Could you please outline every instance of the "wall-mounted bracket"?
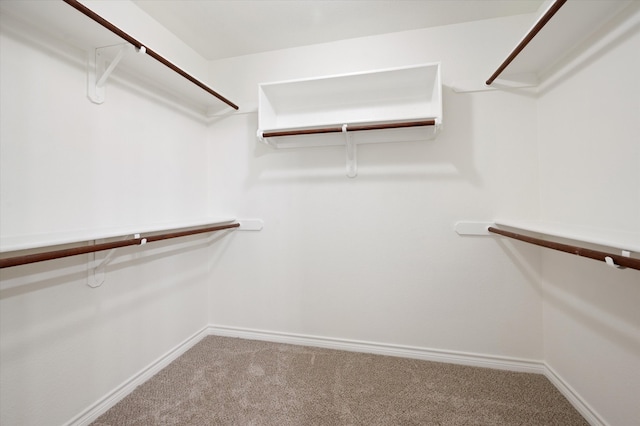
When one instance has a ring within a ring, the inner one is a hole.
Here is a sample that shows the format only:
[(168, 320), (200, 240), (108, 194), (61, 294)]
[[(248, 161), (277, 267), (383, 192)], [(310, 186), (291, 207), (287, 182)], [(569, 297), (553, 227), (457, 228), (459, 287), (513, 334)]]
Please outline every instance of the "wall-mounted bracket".
[[(134, 46), (128, 43), (125, 43), (113, 46), (99, 47), (94, 50), (92, 59), (90, 54), (88, 66), (87, 91), (88, 96), (91, 101), (97, 104), (102, 104), (105, 99), (105, 85), (108, 78), (115, 69), (126, 54), (134, 49)], [(143, 45), (141, 48), (136, 50), (141, 53), (145, 53), (146, 50)]]
[[(87, 254), (87, 285), (92, 288), (96, 288), (100, 286), (104, 283), (106, 275), (105, 272), (105, 266), (108, 259), (115, 250), (115, 248), (105, 255), (103, 252), (93, 252)], [(97, 241), (93, 241), (89, 244), (95, 245)]]
[[(106, 277), (105, 270), (106, 265), (108, 264), (113, 257), (117, 249), (112, 249), (107, 252), (96, 252), (88, 253), (87, 272), (88, 273), (87, 282), (87, 286), (94, 288), (101, 286), (104, 282)], [(95, 240), (90, 242), (90, 245), (94, 245), (98, 242)], [(127, 236), (124, 240), (129, 240), (131, 236)], [(139, 239), (139, 233), (134, 237)]]
[(237, 229), (240, 231), (261, 231), (264, 225), (263, 219), (238, 219), (237, 222), (241, 225)]
[(352, 136), (347, 129), (347, 124), (342, 125), (342, 131), (344, 135), (345, 139), (346, 151), (346, 173), (349, 178), (355, 178), (357, 175), (357, 150), (356, 143), (353, 141)]
[(494, 222), (469, 222), (461, 221), (456, 223), (455, 224), (455, 230), (458, 235), (465, 236), (469, 235), (473, 236), (475, 235), (486, 236), (491, 235), (488, 229), (490, 226), (494, 226)]
[[(605, 258), (605, 263), (609, 266), (614, 267), (618, 269), (626, 269), (626, 267), (617, 265), (613, 259), (612, 257), (608, 256), (606, 257)], [(630, 258), (631, 256), (631, 252), (627, 250), (623, 250), (622, 249), (621, 254), (623, 257)]]

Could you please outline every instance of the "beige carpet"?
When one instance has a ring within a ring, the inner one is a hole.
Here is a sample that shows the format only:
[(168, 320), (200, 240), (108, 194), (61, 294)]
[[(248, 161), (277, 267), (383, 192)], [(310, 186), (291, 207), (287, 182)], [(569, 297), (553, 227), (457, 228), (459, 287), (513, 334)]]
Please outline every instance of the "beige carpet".
[(588, 424), (544, 376), (367, 354), (211, 336), (204, 339), (96, 420), (95, 425), (318, 425), (586, 425)]

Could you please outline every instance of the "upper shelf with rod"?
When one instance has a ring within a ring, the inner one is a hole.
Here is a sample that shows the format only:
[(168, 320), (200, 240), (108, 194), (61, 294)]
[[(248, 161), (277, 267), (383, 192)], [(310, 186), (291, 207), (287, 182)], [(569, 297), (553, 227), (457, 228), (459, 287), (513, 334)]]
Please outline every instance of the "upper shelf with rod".
[(356, 144), (426, 140), (434, 138), (442, 123), (442, 94), (439, 63), (431, 63), (397, 68), (279, 82), (263, 83), (259, 85), (259, 128), (256, 134), (260, 140), (276, 148), (304, 147), (334, 145), (345, 145), (347, 150), (347, 176), (356, 177)]
[[(369, 130), (398, 129), (421, 129), (420, 139), (433, 137), (442, 121), (442, 108), (440, 74), (440, 65), (436, 63), (421, 65), (279, 82), (263, 83), (259, 85), (259, 122), (258, 137), (264, 142), (276, 147), (288, 147), (326, 145), (344, 145), (344, 139), (339, 133)], [(377, 142), (406, 139), (394, 133), (393, 137), (372, 138), (366, 142)], [(323, 135), (314, 139), (313, 135)]]
[(540, 14), (534, 24), (507, 57), (487, 80), (485, 85), (497, 85), (503, 79), (508, 87), (518, 82), (536, 85), (541, 83), (558, 63), (561, 59), (565, 58), (570, 51), (578, 46), (594, 34), (626, 7), (634, 2), (627, 0), (600, 0), (592, 1), (570, 0), (549, 0), (542, 5)]
[[(153, 86), (154, 91), (205, 118), (232, 108), (237, 110), (238, 106), (142, 42), (138, 40), (76, 0), (60, 0), (43, 2), (21, 1), (1, 1), (0, 6), (2, 14), (10, 17), (51, 36), (86, 51), (90, 62), (88, 96), (94, 103), (101, 103), (105, 100), (103, 90), (105, 82), (113, 70), (117, 69), (120, 75), (128, 75)], [(139, 54), (133, 52), (134, 48)]]

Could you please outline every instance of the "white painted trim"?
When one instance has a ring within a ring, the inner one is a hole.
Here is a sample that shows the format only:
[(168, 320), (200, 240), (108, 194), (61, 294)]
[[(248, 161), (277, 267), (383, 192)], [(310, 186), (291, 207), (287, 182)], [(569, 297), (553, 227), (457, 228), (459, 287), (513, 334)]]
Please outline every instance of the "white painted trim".
[(609, 424), (600, 416), (597, 413), (573, 388), (558, 375), (556, 371), (552, 369), (549, 365), (545, 363), (545, 375), (551, 382), (586, 420), (591, 426), (609, 426)]
[(103, 397), (65, 424), (67, 426), (82, 426), (90, 424), (134, 390), (179, 357), (209, 334), (208, 327), (205, 327), (197, 332), (157, 359)]
[(318, 336), (276, 332), (261, 330), (222, 326), (210, 325), (208, 329), (210, 335), (222, 336), (308, 346), (400, 357), (496, 369), (530, 373), (545, 374), (545, 366), (542, 361), (522, 359), (509, 357), (489, 356), (481, 354), (461, 352), (391, 344), (385, 344), (355, 340), (322, 337)]

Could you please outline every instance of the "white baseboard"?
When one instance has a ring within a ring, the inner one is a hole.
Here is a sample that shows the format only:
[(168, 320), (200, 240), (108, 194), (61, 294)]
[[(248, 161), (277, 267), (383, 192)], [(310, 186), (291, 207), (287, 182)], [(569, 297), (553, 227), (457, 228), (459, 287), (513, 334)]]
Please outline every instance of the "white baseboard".
[(307, 335), (213, 325), (209, 325), (185, 340), (163, 355), (65, 424), (69, 426), (81, 426), (88, 425), (143, 383), (168, 365), (208, 335), (222, 336), (307, 346), (408, 358), (512, 371), (542, 374), (546, 376), (551, 382), (592, 426), (608, 426), (586, 402), (551, 368), (542, 361), (531, 360), (507, 357), (489, 356), (481, 354), (398, 345)]
[(592, 407), (567, 383), (547, 364), (545, 364), (545, 375), (548, 379), (563, 395), (585, 419), (591, 426), (608, 426), (608, 423), (602, 419)]
[(71, 426), (81, 426), (88, 425), (94, 421), (100, 416), (139, 386), (168, 365), (209, 334), (207, 326), (191, 336), (157, 359), (102, 398), (97, 401), (81, 413), (69, 421), (64, 425)]
[(545, 374), (545, 366), (543, 362), (539, 361), (506, 357), (490, 356), (481, 354), (441, 350), (417, 347), (389, 344), (383, 344), (371, 342), (306, 335), (222, 326), (210, 325), (208, 329), (209, 334), (214, 335), (291, 344), (384, 355), (440, 362), (521, 372)]
[(488, 356), (483, 354), (449, 351), (417, 347), (394, 345), (352, 340), (330, 338), (308, 335), (275, 332), (234, 327), (210, 325), (207, 330), (210, 335), (214, 335), (308, 346), (393, 356), (439, 362), (520, 372), (543, 374), (567, 399), (580, 414), (593, 426), (609, 426), (590, 405), (550, 367), (544, 361), (539, 361), (505, 357)]

